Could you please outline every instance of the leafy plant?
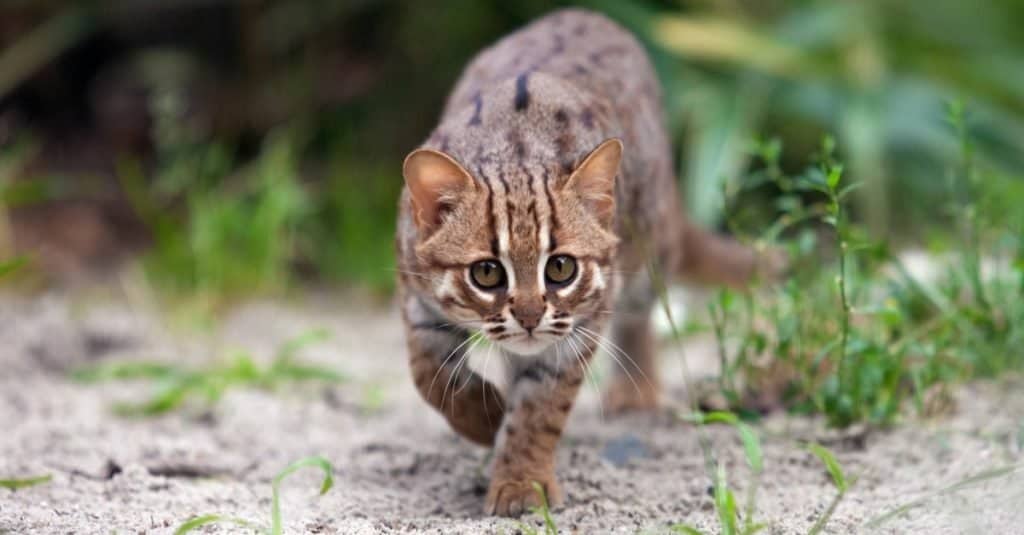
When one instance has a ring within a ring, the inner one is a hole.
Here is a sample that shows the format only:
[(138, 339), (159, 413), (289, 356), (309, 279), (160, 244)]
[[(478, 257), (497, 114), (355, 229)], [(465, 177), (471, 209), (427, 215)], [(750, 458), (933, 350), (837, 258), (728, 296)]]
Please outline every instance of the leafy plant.
[(332, 383), (344, 381), (345, 377), (337, 372), (327, 368), (300, 363), (295, 360), (295, 354), (303, 347), (322, 340), (327, 336), (325, 331), (313, 331), (284, 343), (269, 366), (261, 367), (247, 354), (241, 352), (225, 363), (212, 365), (201, 370), (187, 370), (171, 365), (147, 362), (120, 362), (108, 363), (76, 371), (73, 376), (77, 381), (92, 382), (107, 380), (150, 380), (156, 383), (155, 393), (148, 400), (141, 403), (120, 403), (115, 406), (116, 412), (128, 416), (153, 416), (176, 410), (192, 398), (200, 398), (210, 405), (219, 400), (228, 389), (242, 386), (273, 389), (290, 382), (314, 380)]
[(183, 535), (203, 526), (218, 523), (228, 523), (253, 530), (268, 535), (281, 535), (283, 531), (283, 519), (280, 507), (280, 486), (285, 479), (298, 470), (309, 467), (318, 468), (324, 475), (319, 491), (319, 495), (325, 495), (333, 486), (333, 468), (327, 460), (321, 457), (309, 457), (293, 463), (275, 476), (272, 483), (271, 520), (269, 527), (244, 519), (215, 514), (204, 515), (195, 517), (180, 525), (175, 531), (175, 535)]
[[(709, 304), (709, 328), (717, 338), (722, 372), (718, 383), (732, 411), (743, 412), (748, 398), (768, 392), (779, 404), (795, 411), (823, 413), (831, 424), (842, 427), (861, 421), (884, 424), (894, 421), (906, 401), (911, 399), (921, 413), (929, 413), (926, 400), (930, 392), (973, 377), (991, 376), (1024, 366), (1024, 358), (1014, 348), (1024, 341), (1024, 304), (1012, 297), (1022, 291), (1021, 270), (1015, 262), (1024, 247), (1024, 217), (1006, 205), (1024, 198), (1024, 185), (1019, 180), (978, 170), (969, 138), (962, 142), (963, 164), (950, 174), (950, 216), (961, 222), (962, 230), (944, 242), (954, 254), (932, 253), (937, 268), (946, 272), (935, 280), (921, 280), (886, 243), (874, 242), (852, 218), (848, 203), (858, 184), (845, 184), (843, 167), (834, 159), (835, 142), (826, 137), (815, 165), (795, 177), (784, 173), (780, 164), (782, 145), (776, 141), (756, 143), (752, 153), (762, 160), (762, 169), (726, 187), (729, 224), (736, 234), (757, 244), (776, 244), (789, 250), (794, 260), (792, 278), (783, 284), (739, 297), (731, 291), (721, 291)], [(770, 186), (781, 192), (775, 203), (778, 214), (773, 221), (760, 222), (763, 216), (747, 212), (742, 201), (753, 191)], [(966, 113), (957, 103), (950, 104), (950, 125), (965, 134)], [(824, 260), (830, 247), (835, 260)], [(748, 227), (760, 229), (751, 239)], [(988, 268), (993, 261), (1006, 267)]]

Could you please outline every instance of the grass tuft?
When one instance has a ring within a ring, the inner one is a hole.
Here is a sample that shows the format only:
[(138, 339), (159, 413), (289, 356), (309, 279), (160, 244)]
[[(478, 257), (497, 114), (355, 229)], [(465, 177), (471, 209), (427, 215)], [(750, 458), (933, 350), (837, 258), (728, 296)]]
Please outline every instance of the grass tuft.
[(295, 355), (301, 348), (327, 338), (327, 332), (318, 330), (310, 332), (284, 343), (271, 363), (265, 367), (260, 367), (248, 353), (238, 353), (225, 363), (213, 364), (203, 369), (189, 370), (173, 365), (148, 362), (112, 362), (78, 370), (73, 373), (73, 378), (79, 381), (89, 383), (112, 380), (147, 380), (155, 383), (155, 390), (148, 400), (140, 403), (118, 403), (114, 410), (121, 415), (135, 417), (160, 415), (178, 409), (191, 399), (198, 398), (211, 405), (217, 402), (227, 390), (239, 387), (248, 387), (272, 390), (291, 382), (314, 380), (329, 383), (338, 383), (346, 380), (345, 376), (329, 368), (305, 364), (296, 361)]
[[(724, 464), (720, 462), (716, 464), (713, 481), (714, 503), (723, 535), (752, 535), (766, 528), (767, 524), (755, 522), (756, 496), (764, 467), (761, 443), (756, 430), (733, 413), (721, 411), (707, 413), (697, 412), (690, 415), (683, 415), (682, 419), (702, 426), (710, 424), (725, 424), (736, 428), (743, 445), (745, 459), (753, 474), (753, 480), (748, 488), (742, 513), (742, 525), (738, 523), (740, 512), (737, 507), (735, 495), (729, 487)], [(670, 528), (680, 533), (701, 533), (696, 528), (683, 524), (678, 524)]]
[(316, 456), (302, 459), (291, 464), (275, 476), (272, 483), (271, 520), (271, 527), (266, 527), (254, 522), (240, 518), (214, 514), (204, 515), (192, 518), (179, 526), (175, 531), (175, 535), (183, 535), (203, 526), (218, 523), (229, 523), (267, 535), (281, 535), (283, 531), (283, 519), (280, 507), (280, 486), (285, 479), (298, 470), (309, 467), (319, 468), (323, 474), (323, 479), (320, 486), (319, 495), (325, 495), (333, 486), (333, 467), (325, 458)]

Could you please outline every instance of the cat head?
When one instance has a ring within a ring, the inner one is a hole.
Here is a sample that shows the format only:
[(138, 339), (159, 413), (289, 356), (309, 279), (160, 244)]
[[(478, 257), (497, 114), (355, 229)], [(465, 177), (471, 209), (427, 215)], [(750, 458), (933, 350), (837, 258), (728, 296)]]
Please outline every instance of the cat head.
[[(429, 149), (417, 149), (406, 158), (403, 169), (407, 190), (407, 206), (416, 227), (414, 283), (423, 292), (429, 292), (452, 323), (471, 331), (478, 331), (512, 354), (536, 355), (559, 341), (577, 335), (576, 330), (606, 319), (614, 283), (613, 264), (618, 240), (615, 233), (615, 182), (623, 150), (622, 142), (613, 138), (600, 144), (569, 171), (558, 166), (530, 168), (523, 165), (490, 173), (478, 168), (475, 175), (446, 153)], [(569, 340), (566, 351), (575, 343)]]

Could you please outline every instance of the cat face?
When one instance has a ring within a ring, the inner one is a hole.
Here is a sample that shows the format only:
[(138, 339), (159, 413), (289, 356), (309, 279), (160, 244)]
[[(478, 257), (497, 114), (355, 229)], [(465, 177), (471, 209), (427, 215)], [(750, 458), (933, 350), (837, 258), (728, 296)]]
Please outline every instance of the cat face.
[(609, 140), (599, 146), (569, 175), (539, 168), (535, 173), (524, 167), (500, 176), (474, 176), (445, 154), (428, 150), (415, 151), (406, 161), (404, 170), (409, 194), (409, 203), (418, 231), (417, 256), (417, 287), (433, 295), (445, 315), (456, 325), (480, 333), (512, 354), (535, 355), (567, 337), (566, 350), (571, 355), (574, 333), (601, 315), (607, 316), (614, 283), (612, 269), (617, 239), (612, 228), (614, 215), (614, 181), (623, 148), (618, 140)]

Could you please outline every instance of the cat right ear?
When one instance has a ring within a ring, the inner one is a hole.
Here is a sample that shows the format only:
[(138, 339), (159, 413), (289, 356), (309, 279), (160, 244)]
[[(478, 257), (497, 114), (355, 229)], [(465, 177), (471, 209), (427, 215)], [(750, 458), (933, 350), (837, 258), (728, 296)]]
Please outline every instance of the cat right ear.
[(417, 149), (407, 156), (403, 165), (403, 173), (410, 195), (415, 223), (421, 232), (429, 233), (440, 224), (445, 213), (452, 208), (462, 195), (476, 190), (476, 182), (462, 166), (447, 154), (429, 149)]

